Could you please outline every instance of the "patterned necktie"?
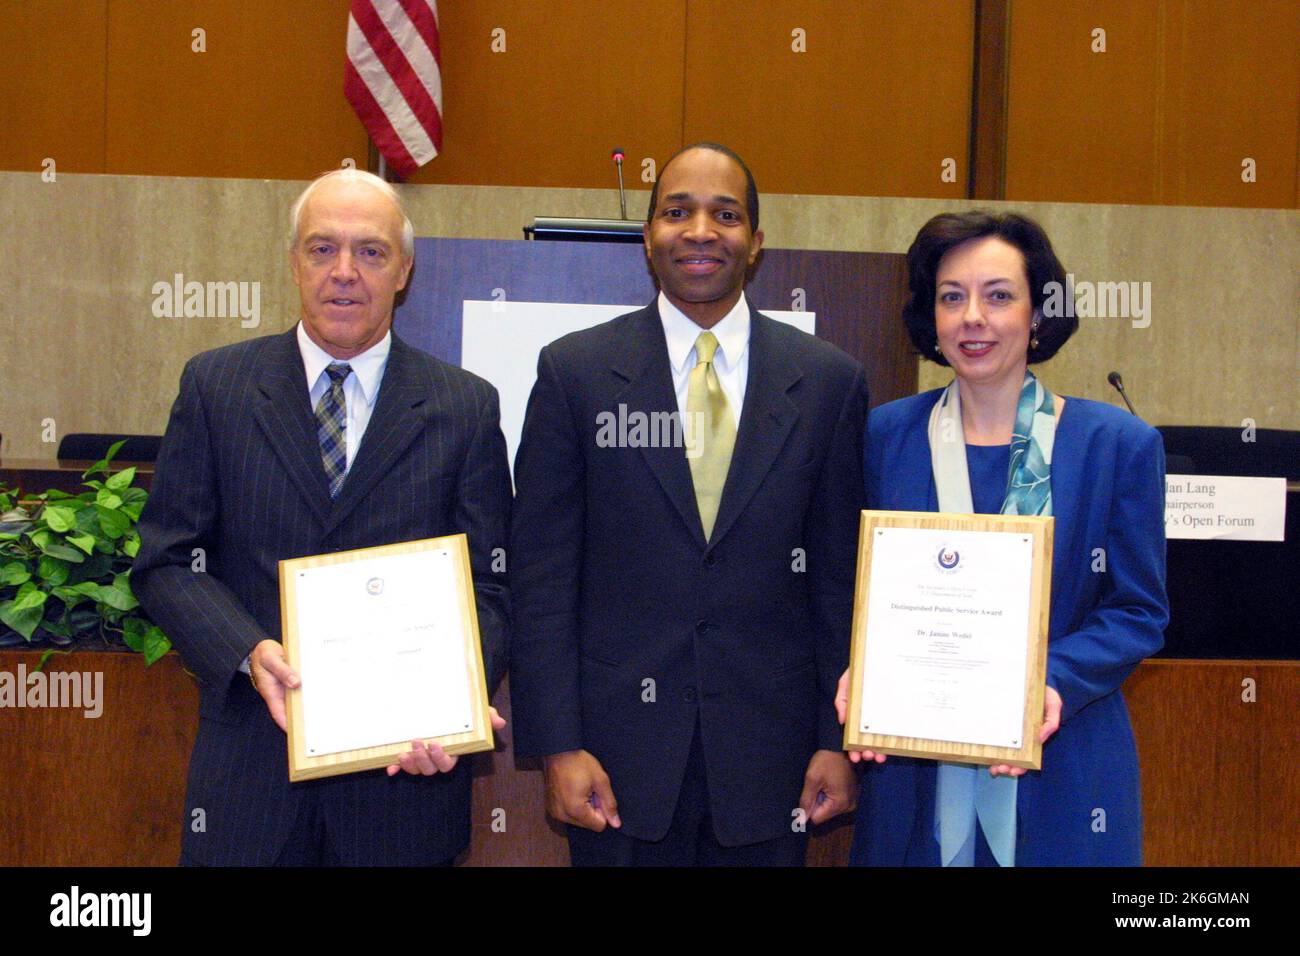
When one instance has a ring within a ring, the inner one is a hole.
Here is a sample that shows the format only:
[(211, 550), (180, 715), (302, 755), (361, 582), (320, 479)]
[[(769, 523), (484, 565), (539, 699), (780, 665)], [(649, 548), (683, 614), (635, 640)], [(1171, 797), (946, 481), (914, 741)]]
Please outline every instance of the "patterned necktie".
[(711, 331), (700, 332), (695, 344), (697, 363), (689, 374), (687, 400), (688, 434), (691, 438), (688, 457), (700, 516), (706, 541), (710, 538), (718, 512), (736, 437), (735, 422), (713, 362), (719, 342)]
[(342, 385), (352, 370), (347, 363), (334, 362), (325, 369), (331, 383), (315, 408), (320, 446), (325, 472), (329, 485), (331, 498), (337, 497), (347, 472), (346, 417), (346, 399)]

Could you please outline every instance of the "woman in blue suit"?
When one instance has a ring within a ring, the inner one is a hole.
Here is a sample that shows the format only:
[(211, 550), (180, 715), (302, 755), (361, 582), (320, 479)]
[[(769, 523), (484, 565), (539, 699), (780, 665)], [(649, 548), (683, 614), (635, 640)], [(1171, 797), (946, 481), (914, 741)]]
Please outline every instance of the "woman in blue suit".
[[(1079, 326), (1072, 310), (1062, 309), (1067, 279), (1041, 226), (1019, 215), (974, 212), (935, 216), (920, 230), (908, 253), (910, 300), (903, 313), (909, 334), (922, 355), (955, 371), (950, 386), (884, 405), (869, 414), (865, 471), (869, 504), (877, 509), (1051, 515), (1055, 517), (1051, 612), (1044, 711), (1042, 769), (1033, 773), (1003, 765), (985, 768), (863, 752), (852, 756), (865, 763), (851, 861), (855, 865), (1140, 865), (1142, 858), (1141, 800), (1136, 749), (1120, 686), (1136, 665), (1161, 647), (1168, 614), (1165, 586), (1164, 459), (1160, 435), (1136, 417), (1107, 404), (1052, 394), (1027, 367), (1052, 357)], [(848, 689), (843, 678), (836, 699), (843, 722)]]

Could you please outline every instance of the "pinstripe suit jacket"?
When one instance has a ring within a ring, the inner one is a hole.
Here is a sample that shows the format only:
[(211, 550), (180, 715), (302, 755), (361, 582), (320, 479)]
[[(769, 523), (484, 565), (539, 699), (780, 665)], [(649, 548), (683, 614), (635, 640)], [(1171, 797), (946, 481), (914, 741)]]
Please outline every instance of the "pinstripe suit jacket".
[[(238, 666), (259, 641), (280, 636), (278, 560), (462, 532), (468, 533), (484, 656), (491, 688), (504, 672), (508, 634), (506, 577), (490, 570), (492, 550), (505, 544), (512, 498), (496, 389), (478, 377), (419, 352), (394, 336), (376, 407), (339, 497), (330, 499), (295, 331), (198, 354), (186, 365), (160, 454), (152, 493), (139, 525), (142, 543), (131, 577), (141, 604), (168, 635), (201, 685), (199, 730), (190, 765), (183, 833), (183, 859), (207, 865), (267, 865), (282, 851), (305, 791), (317, 787), (325, 825), (344, 863), (418, 865), (447, 859), (465, 847), (469, 833), (470, 777), (465, 761), (450, 774), (426, 778), (375, 771), (292, 785), (288, 781), (285, 737)], [(197, 571), (198, 548), (207, 566)]]

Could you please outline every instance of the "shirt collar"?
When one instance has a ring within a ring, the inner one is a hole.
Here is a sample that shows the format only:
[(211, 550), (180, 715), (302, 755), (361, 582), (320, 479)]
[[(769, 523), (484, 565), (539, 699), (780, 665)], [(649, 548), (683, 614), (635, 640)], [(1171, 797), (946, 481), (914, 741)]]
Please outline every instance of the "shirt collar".
[[(751, 321), (747, 300), (742, 292), (733, 308), (723, 319), (710, 329), (718, 340), (719, 345), (714, 361), (723, 370), (734, 369), (745, 356), (749, 342)], [(661, 290), (658, 297), (658, 308), (666, 339), (670, 363), (677, 373), (685, 371), (698, 337), (703, 330), (675, 306)]]
[[(364, 352), (346, 361), (356, 377), (367, 405), (373, 406), (390, 354), (392, 337), (390, 329), (379, 342)], [(297, 326), (297, 339), (304, 366), (309, 391), (315, 386), (329, 364), (339, 361), (319, 347), (307, 334), (301, 320)]]

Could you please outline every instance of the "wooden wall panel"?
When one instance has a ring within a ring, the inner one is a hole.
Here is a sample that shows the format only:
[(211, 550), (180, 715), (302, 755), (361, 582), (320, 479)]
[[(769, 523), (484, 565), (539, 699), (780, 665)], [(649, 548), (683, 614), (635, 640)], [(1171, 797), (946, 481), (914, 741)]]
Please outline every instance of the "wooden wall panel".
[(27, 3), (9, 3), (3, 9), (4, 26), (0, 31), (0, 90), (9, 104), (4, 133), (0, 138), (0, 169), (39, 171), (45, 158), (54, 158), (57, 172), (101, 173), (105, 171), (105, 93), (107, 0), (37, 0)]
[[(751, 162), (764, 192), (960, 198), (968, 182), (974, 31), (973, 0), (759, 1), (739, 5), (700, 0), (641, 0), (637, 4), (581, 0), (558, 7), (543, 0), (452, 0), (441, 5), (445, 136), (443, 155), (413, 177), (419, 183), (581, 187), (610, 186), (609, 148), (626, 148), (628, 185), (639, 186), (642, 159), (662, 161), (685, 141), (713, 137), (731, 144)], [(368, 142), (342, 91), (348, 0), (33, 0), (11, 4), (0, 40), (0, 88), (19, 108), (0, 145), (0, 169), (34, 170), (47, 155), (68, 172), (304, 179), (351, 157), (364, 166)], [(1294, 49), (1300, 10), (1294, 0), (1014, 0), (1011, 9), (1005, 196), (1012, 200), (1154, 203), (1291, 208), (1300, 203), (1300, 60)], [(1091, 52), (1091, 30), (1106, 29), (1106, 53)], [(207, 51), (192, 52), (191, 30), (206, 29)], [(1255, 159), (1257, 182), (1241, 182), (1241, 162)], [(943, 182), (940, 163), (955, 160), (954, 182)], [(504, 52), (493, 51), (494, 30), (503, 30)], [(806, 52), (791, 49), (800, 29)]]
[[(1161, 201), (1184, 205), (1268, 207), (1299, 207), (1297, 147), (1300, 134), (1300, 3), (1291, 0), (1209, 3), (1193, 0), (1168, 0), (1171, 62), (1168, 71), (1166, 152)], [(1246, 156), (1256, 160), (1256, 183), (1242, 182), (1242, 161)]]
[[(366, 133), (342, 94), (348, 0), (290, 0), (253, 4), (240, 0), (110, 0), (108, 11), (107, 171), (132, 174), (307, 179), (352, 157), (362, 169), (366, 164)], [(192, 30), (206, 30), (206, 53), (192, 51)]]
[[(973, 6), (968, 0), (936, 0), (918, 5), (880, 0), (864, 3), (770, 0), (741, 4), (688, 0), (685, 123), (685, 140), (716, 139), (738, 150), (754, 171), (761, 192), (961, 198), (966, 189), (972, 66)], [(955, 182), (941, 181), (943, 159), (955, 159)], [(793, 51), (795, 29), (803, 29), (807, 52)]]
[[(1147, 0), (1099, 0), (1094, 4), (1037, 0), (1014, 0), (1011, 20), (1010, 77), (1005, 198), (1009, 200), (1102, 201), (1118, 203), (1155, 202), (1160, 164), (1156, 93), (1160, 86), (1157, 21)], [(1091, 29), (1100, 26), (1107, 30), (1107, 52), (1091, 53)]]
[[(1300, 32), (1300, 6), (1289, 0), (1213, 3), (1190, 0), (1016, 0), (1012, 6), (1006, 199), (1292, 208), (1297, 202), (1297, 134), (1300, 121), (1300, 62), (1293, 43)], [(1242, 183), (1242, 159), (1256, 159), (1257, 182)], [(1092, 52), (1095, 28), (1105, 29), (1105, 52)]]
[[(640, 188), (640, 162), (644, 157), (665, 158), (680, 145), (685, 11), (683, 0), (643, 0), (634, 4), (584, 0), (559, 5), (541, 0), (464, 0), (439, 5), (444, 103), (444, 143), (440, 156), (413, 176), (411, 182), (609, 188), (617, 183), (609, 152), (618, 145), (626, 151), (624, 174), (628, 188)], [(504, 52), (493, 52), (496, 30), (503, 31)], [(617, 217), (617, 206), (602, 214)]]

